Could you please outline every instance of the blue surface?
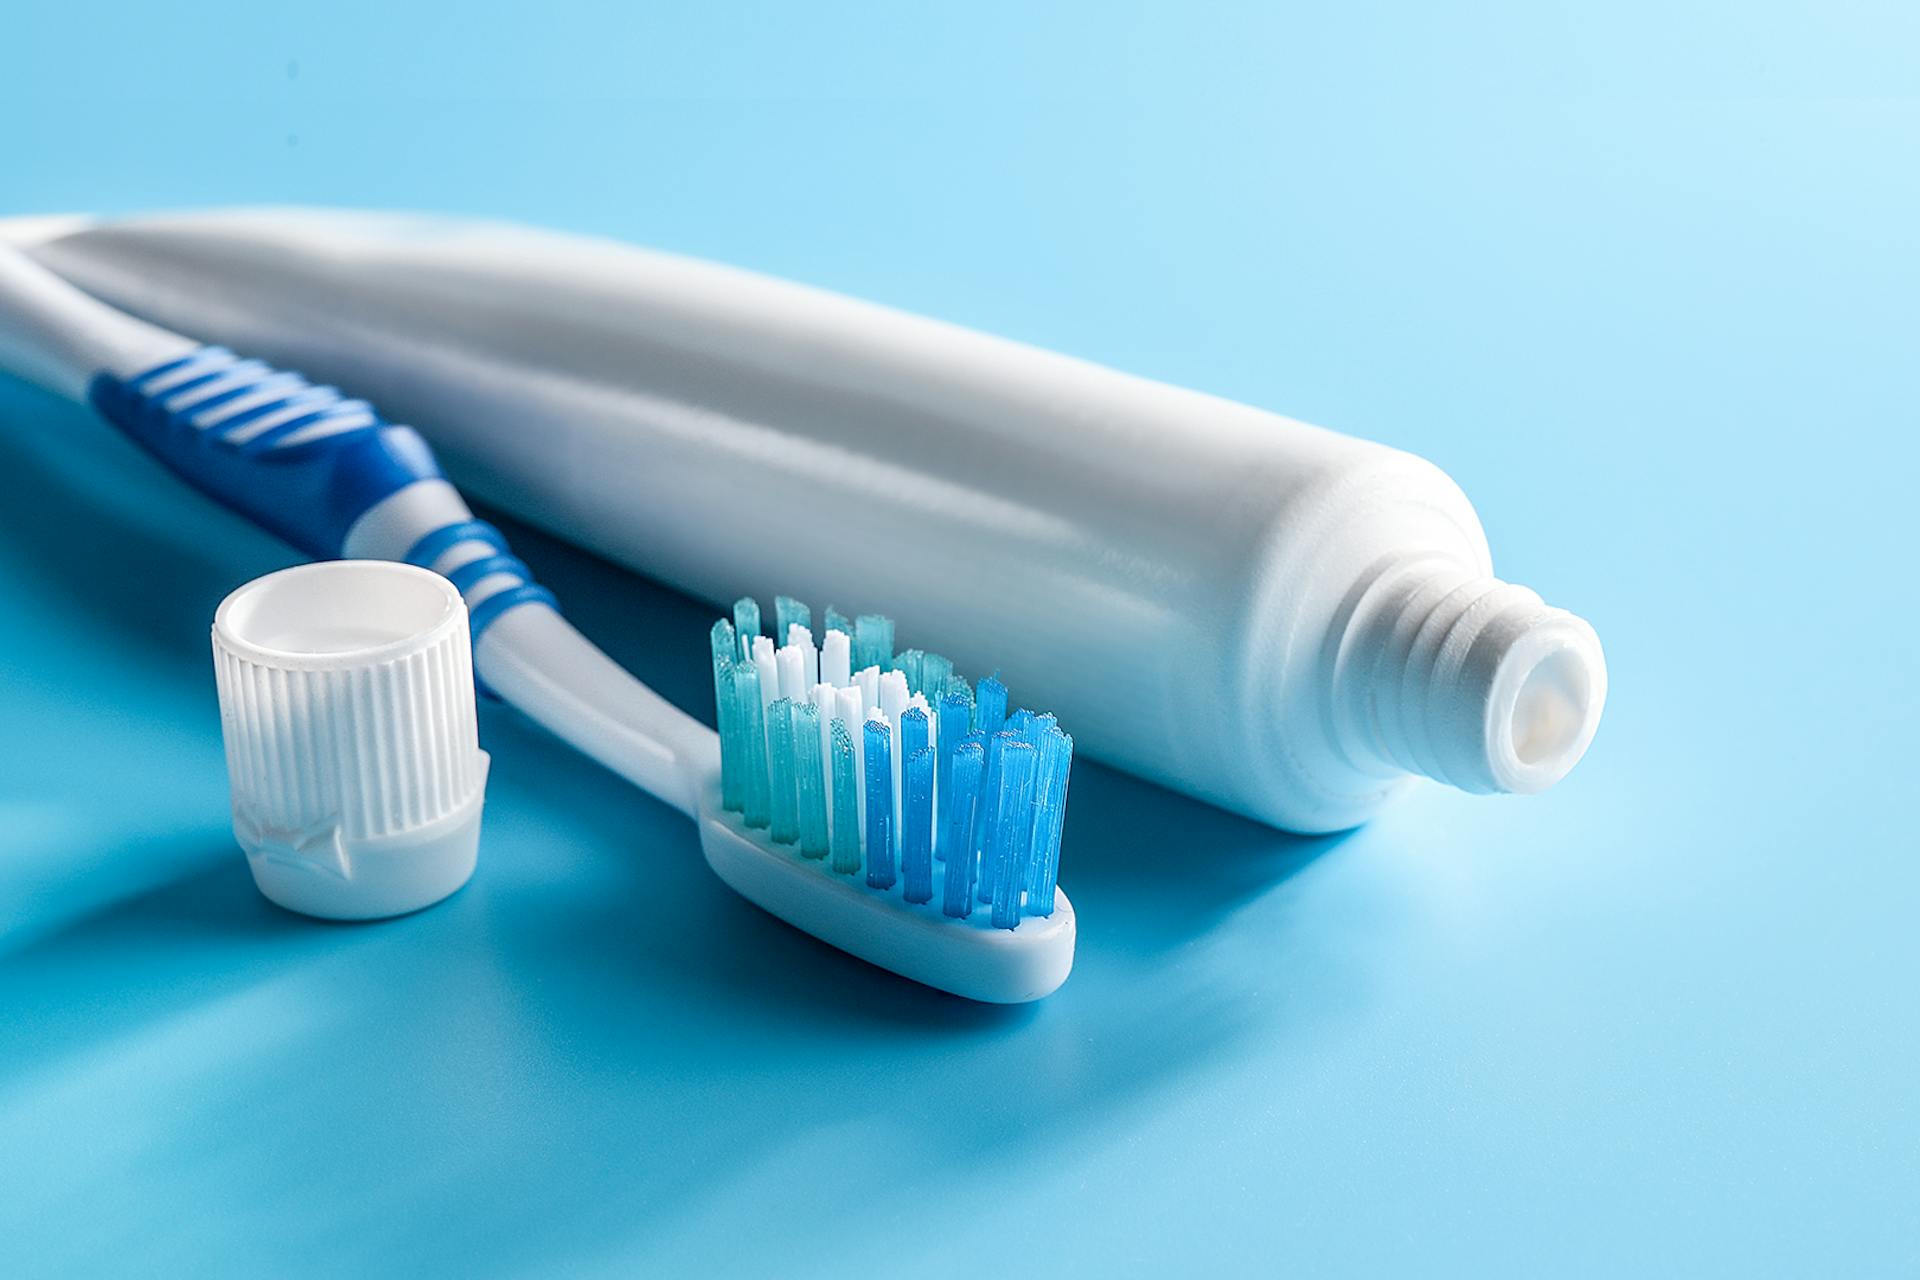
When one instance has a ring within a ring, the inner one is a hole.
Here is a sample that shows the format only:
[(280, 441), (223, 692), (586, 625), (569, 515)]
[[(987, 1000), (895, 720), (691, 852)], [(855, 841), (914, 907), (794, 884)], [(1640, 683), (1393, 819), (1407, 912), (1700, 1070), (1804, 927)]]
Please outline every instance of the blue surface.
[[(0, 1266), (12, 1274), (752, 1274), (1071, 1273), (1912, 1274), (1920, 1266), (1914, 567), (1920, 117), (1912, 5), (1322, 5), (1309, 15), (1084, 4), (822, 13), (817, 6), (377, 5), (27, 5), (0, 40), (0, 208), (46, 210), (277, 200), (470, 210), (619, 235), (806, 279), (1259, 403), (1428, 454), (1476, 497), (1503, 572), (1590, 616), (1608, 644), (1615, 694), (1592, 756), (1548, 798), (1485, 801), (1429, 789), (1347, 839), (1291, 840), (1093, 767), (1076, 779), (1063, 878), (1084, 919), (1077, 973), (1041, 1008), (971, 1008), (870, 971), (758, 915), (707, 875), (685, 821), (493, 707), (482, 728), (496, 762), (480, 874), (462, 895), (418, 917), (372, 927), (323, 927), (265, 906), (230, 843), (206, 627), (223, 592), (291, 556), (203, 503), (85, 414), (0, 382)], [(515, 527), (512, 541), (591, 633), (683, 704), (710, 716), (705, 609)]]

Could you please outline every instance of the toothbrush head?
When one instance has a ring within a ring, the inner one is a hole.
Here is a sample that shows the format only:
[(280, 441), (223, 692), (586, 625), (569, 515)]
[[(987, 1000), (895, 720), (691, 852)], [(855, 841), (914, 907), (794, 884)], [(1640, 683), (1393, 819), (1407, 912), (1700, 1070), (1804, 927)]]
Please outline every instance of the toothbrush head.
[(1076, 928), (1072, 905), (1056, 884), (1072, 743), (1050, 715), (1007, 711), (1007, 688), (993, 676), (971, 689), (943, 657), (914, 650), (895, 654), (893, 621), (871, 613), (850, 621), (830, 608), (817, 646), (807, 606), (781, 596), (774, 611), (780, 643), (760, 633), (760, 609), (748, 598), (714, 626), (710, 637), (720, 733), (720, 769), (704, 782), (700, 823), (703, 851), (714, 872), (751, 902), (840, 948), (919, 982), (983, 1002), (1016, 1003), (1038, 999), (1061, 985), (1071, 968)]

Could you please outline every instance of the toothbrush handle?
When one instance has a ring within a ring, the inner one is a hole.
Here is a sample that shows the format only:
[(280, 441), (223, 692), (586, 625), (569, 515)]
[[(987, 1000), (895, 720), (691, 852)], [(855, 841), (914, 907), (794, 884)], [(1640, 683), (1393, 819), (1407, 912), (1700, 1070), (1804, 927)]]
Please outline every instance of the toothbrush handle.
[(442, 573), (460, 590), (469, 607), (478, 682), (587, 754), (690, 815), (697, 815), (704, 781), (717, 769), (717, 735), (627, 674), (558, 614), (557, 604), (491, 526), (477, 520), (440, 471), (428, 445), (412, 428), (386, 423), (366, 404), (215, 347), (201, 347), (128, 378), (99, 372), (88, 387), (88, 399), (106, 418), (194, 486), (315, 558), (358, 557), (404, 560)]
[(633, 677), (552, 610), (528, 608), (509, 611), (475, 643), (476, 670), (500, 697), (583, 753), (691, 817), (699, 818), (705, 791), (719, 773), (719, 735)]
[(311, 556), (404, 560), (443, 573), (468, 604), (477, 681), (590, 756), (690, 814), (698, 814), (705, 786), (718, 769), (717, 735), (624, 672), (560, 616), (553, 597), (509, 551), (498, 531), (478, 520), (441, 472), (427, 443), (412, 429), (387, 423), (366, 403), (217, 347), (205, 346), (105, 305), (4, 244), (0, 245), (0, 366), (71, 398), (80, 399), (195, 487)]

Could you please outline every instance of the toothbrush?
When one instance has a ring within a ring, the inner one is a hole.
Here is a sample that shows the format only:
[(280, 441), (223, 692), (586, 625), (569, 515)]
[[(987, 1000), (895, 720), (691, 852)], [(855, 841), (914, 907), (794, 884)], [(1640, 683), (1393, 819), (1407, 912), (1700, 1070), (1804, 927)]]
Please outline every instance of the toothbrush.
[[(696, 820), (706, 861), (727, 885), (770, 913), (853, 955), (921, 983), (978, 1001), (1017, 1004), (1053, 992), (1070, 972), (1077, 928), (1071, 902), (1054, 884), (1071, 741), (1046, 717), (1006, 712), (1004, 685), (989, 677), (973, 692), (932, 655), (893, 652), (891, 621), (874, 614), (849, 623), (831, 611), (818, 655), (800, 605), (780, 601), (781, 636), (763, 637), (750, 601), (714, 629), (714, 668), (725, 740), (632, 677), (573, 628), (494, 528), (476, 519), (413, 429), (386, 423), (368, 403), (124, 314), (80, 291), (15, 251), (0, 247), (0, 366), (95, 410), (194, 486), (315, 558), (392, 559), (428, 566), (451, 580), (469, 604), (477, 676), (485, 687), (576, 748)], [(768, 715), (787, 729), (769, 736)]]

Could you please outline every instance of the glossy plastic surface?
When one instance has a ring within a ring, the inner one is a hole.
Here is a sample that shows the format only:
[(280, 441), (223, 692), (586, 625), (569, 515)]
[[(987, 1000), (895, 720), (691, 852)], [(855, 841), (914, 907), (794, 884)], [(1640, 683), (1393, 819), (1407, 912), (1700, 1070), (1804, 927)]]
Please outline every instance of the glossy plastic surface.
[[(1437, 581), (1492, 581), (1485, 539), (1471, 506), (1441, 471), (1413, 456), (1220, 399), (789, 282), (620, 244), (494, 224), (294, 210), (239, 211), (108, 222), (34, 247), (38, 259), (134, 313), (349, 381), (426, 430), (462, 487), (582, 544), (718, 603), (775, 580), (802, 597), (886, 610), (968, 670), (1000, 669), (1035, 702), (1055, 709), (1092, 754), (1275, 825), (1303, 830), (1343, 829), (1369, 817), (1411, 769), (1478, 791), (1540, 790), (1570, 770), (1590, 740), (1605, 698), (1604, 663), (1592, 631), (1526, 612), (1530, 662), (1551, 650), (1583, 674), (1570, 696), (1574, 727), (1516, 789), (1507, 715), (1492, 714), (1493, 690), (1525, 679), (1508, 655), (1525, 628), (1491, 623), (1485, 613), (1424, 608), (1392, 659), (1353, 663), (1367, 687), (1335, 687), (1347, 599), (1389, 563), (1431, 564)], [(1396, 751), (1352, 705), (1405, 684), (1413, 751)]]

